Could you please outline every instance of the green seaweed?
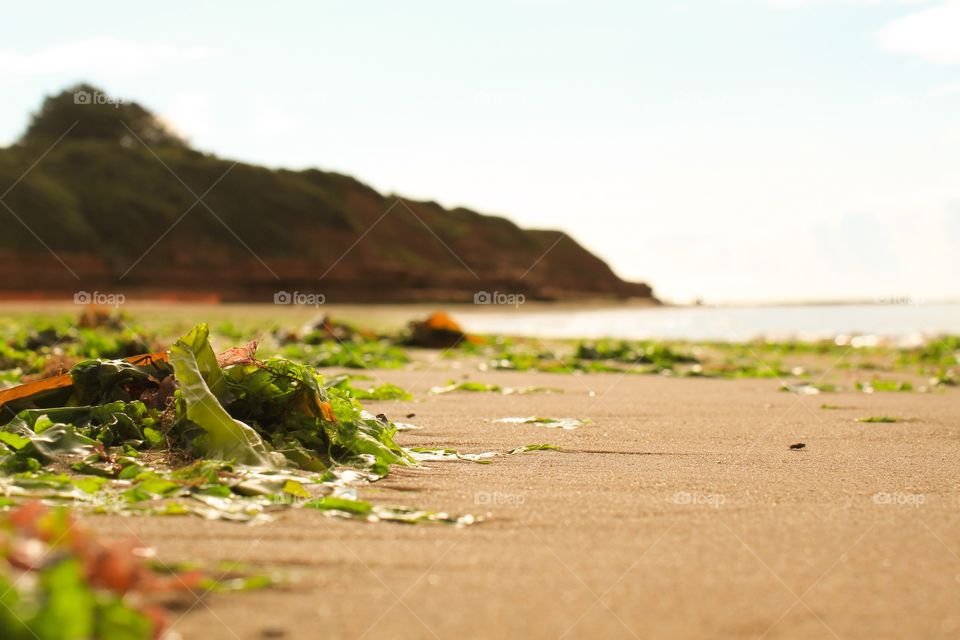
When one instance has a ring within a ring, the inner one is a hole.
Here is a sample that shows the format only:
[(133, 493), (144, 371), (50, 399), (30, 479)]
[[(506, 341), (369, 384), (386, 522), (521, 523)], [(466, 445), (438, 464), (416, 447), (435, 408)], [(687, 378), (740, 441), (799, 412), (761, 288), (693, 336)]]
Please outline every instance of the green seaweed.
[(557, 445), (546, 443), (542, 443), (540, 444), (529, 444), (514, 448), (508, 451), (507, 454), (511, 455), (535, 451), (562, 451), (563, 449)]
[(458, 382), (451, 380), (444, 386), (435, 386), (430, 389), (430, 393), (439, 395), (458, 391), (473, 392), (490, 392), (499, 393), (503, 390), (499, 385), (468, 381)]
[(192, 332), (171, 346), (170, 359), (178, 385), (178, 428), (188, 433), (194, 425), (204, 432), (192, 438), (193, 449), (200, 455), (216, 459), (233, 460), (241, 463), (259, 466), (277, 464), (277, 458), (271, 455), (263, 441), (254, 429), (229, 414), (217, 397), (217, 392), (224, 398), (227, 392), (226, 381), (208, 341), (207, 325), (198, 325)]
[(494, 423), (529, 425), (535, 425), (566, 430), (572, 430), (581, 426), (593, 424), (591, 420), (587, 419), (542, 417), (530, 416), (532, 417), (510, 417), (493, 420)]
[(490, 464), (492, 461), (488, 459), (498, 455), (494, 452), (485, 452), (477, 454), (466, 454), (458, 452), (454, 449), (444, 448), (415, 447), (406, 449), (416, 461), (431, 461), (462, 460), (469, 461), (481, 464)]
[(912, 384), (908, 382), (903, 382), (894, 380), (874, 379), (870, 381), (856, 382), (856, 389), (865, 393), (882, 392), (909, 392), (913, 390)]
[(326, 385), (326, 389), (336, 389), (348, 393), (351, 397), (361, 400), (397, 400), (408, 401), (412, 399), (412, 395), (396, 385), (388, 383), (383, 383), (376, 386), (370, 386), (358, 387), (352, 384), (353, 380), (365, 378), (358, 376), (339, 376)]
[[(48, 406), (22, 410), (0, 428), (0, 488), (15, 499), (35, 497), (72, 503), (96, 512), (159, 515), (192, 515), (253, 522), (269, 519), (272, 510), (324, 499), (353, 500), (346, 487), (383, 478), (393, 464), (416, 464), (415, 456), (398, 446), (392, 439), (398, 428), (385, 417), (365, 412), (350, 389), (336, 381), (328, 387), (313, 368), (281, 358), (258, 360), (241, 349), (225, 354), (222, 367), (210, 344), (207, 326), (200, 324), (172, 345), (168, 364), (162, 360), (133, 365), (119, 361), (89, 360), (76, 365), (66, 401), (105, 401), (104, 405)], [(165, 386), (172, 395), (165, 407), (150, 407), (141, 399), (155, 400)], [(65, 399), (43, 396), (43, 404)]]
[(387, 340), (378, 339), (374, 340), (341, 341), (330, 339), (314, 344), (294, 343), (285, 346), (278, 352), (284, 357), (306, 363), (316, 367), (337, 367), (359, 369), (379, 368), (386, 369), (399, 368), (409, 363), (410, 359), (406, 351)]
[(808, 382), (804, 381), (794, 384), (784, 384), (780, 386), (780, 391), (795, 393), (803, 395), (815, 395), (821, 393), (832, 393), (837, 392), (841, 389), (836, 385), (831, 383), (815, 382)]
[(562, 393), (562, 389), (547, 387), (530, 386), (524, 387), (503, 387), (493, 384), (469, 381), (458, 382), (451, 380), (444, 386), (435, 386), (430, 389), (430, 393), (438, 395), (461, 391), (468, 392), (486, 392), (499, 393), (505, 395), (523, 395), (537, 393)]

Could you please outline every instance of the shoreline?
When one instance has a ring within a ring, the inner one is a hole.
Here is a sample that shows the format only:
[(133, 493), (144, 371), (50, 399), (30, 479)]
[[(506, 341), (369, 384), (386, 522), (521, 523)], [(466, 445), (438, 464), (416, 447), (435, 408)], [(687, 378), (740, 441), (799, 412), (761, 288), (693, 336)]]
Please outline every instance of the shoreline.
[[(149, 329), (180, 321), (185, 317), (229, 322), (241, 329), (256, 329), (264, 324), (291, 329), (327, 317), (384, 332), (402, 331), (411, 320), (420, 319), (439, 309), (451, 314), (469, 333), (546, 340), (595, 340), (599, 339), (745, 343), (758, 340), (781, 342), (817, 342), (852, 336), (873, 336), (894, 346), (914, 346), (941, 336), (960, 334), (960, 304), (951, 303), (924, 305), (869, 305), (724, 307), (656, 305), (641, 301), (613, 304), (605, 300), (588, 303), (552, 303), (532, 302), (514, 306), (474, 304), (338, 304), (294, 305), (180, 302), (163, 303), (123, 299), (123, 303), (103, 310), (117, 309), (135, 319), (137, 325)], [(17, 302), (0, 302), (0, 314), (14, 319), (36, 315), (76, 316), (86, 307), (69, 301)]]

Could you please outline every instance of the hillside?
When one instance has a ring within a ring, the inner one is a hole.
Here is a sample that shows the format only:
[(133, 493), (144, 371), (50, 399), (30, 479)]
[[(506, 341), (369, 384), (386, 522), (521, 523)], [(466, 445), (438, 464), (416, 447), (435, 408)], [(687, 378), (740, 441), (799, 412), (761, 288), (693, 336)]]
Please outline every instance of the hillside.
[(558, 231), (521, 229), (508, 220), (460, 208), (448, 210), (432, 202), (418, 202), (385, 196), (349, 176), (316, 170), (275, 170), (231, 161), (193, 150), (139, 104), (76, 103), (75, 95), (104, 96), (96, 88), (80, 84), (46, 100), (18, 144), (0, 150), (0, 183), (2, 227), (0, 238), (0, 297), (59, 297), (80, 290), (121, 291), (146, 297), (204, 297), (223, 300), (270, 301), (277, 290), (323, 292), (328, 301), (469, 301), (478, 290), (524, 293), (529, 299), (567, 299), (651, 297), (648, 285), (621, 281), (603, 261)]

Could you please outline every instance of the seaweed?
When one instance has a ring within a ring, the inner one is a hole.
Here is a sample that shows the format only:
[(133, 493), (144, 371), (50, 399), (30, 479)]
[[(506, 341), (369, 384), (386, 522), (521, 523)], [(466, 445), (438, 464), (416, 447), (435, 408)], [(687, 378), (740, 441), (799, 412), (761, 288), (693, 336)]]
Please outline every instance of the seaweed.
[(358, 387), (352, 384), (352, 380), (366, 379), (368, 376), (339, 376), (327, 383), (326, 388), (331, 388), (348, 393), (351, 397), (361, 400), (397, 400), (408, 401), (412, 399), (412, 395), (396, 385), (389, 383), (383, 383), (379, 385)]
[(226, 379), (209, 344), (206, 325), (200, 325), (178, 341), (170, 348), (170, 358), (178, 384), (177, 399), (178, 429), (190, 438), (194, 452), (213, 459), (234, 460), (241, 463), (256, 465), (271, 465), (277, 463), (256, 431), (246, 424), (230, 415), (219, 400), (227, 398)]
[(564, 418), (538, 417), (533, 416), (531, 417), (510, 417), (493, 420), (496, 423), (530, 425), (537, 425), (549, 428), (555, 428), (565, 430), (573, 430), (579, 427), (592, 424), (592, 421), (588, 419)]
[(815, 395), (821, 393), (833, 393), (840, 390), (838, 386), (830, 383), (814, 382), (809, 382), (804, 381), (794, 384), (783, 384), (780, 388), (781, 391), (795, 393), (803, 395)]
[(579, 344), (575, 356), (579, 360), (611, 360), (631, 364), (651, 364), (657, 370), (673, 369), (677, 364), (698, 364), (701, 360), (691, 354), (679, 352), (670, 346), (662, 343), (641, 341), (635, 342), (606, 340)]
[[(177, 573), (156, 571), (142, 559), (143, 551), (132, 544), (105, 543), (77, 524), (66, 509), (50, 509), (35, 502), (11, 511), (0, 523), (0, 616), (0, 636), (7, 640), (69, 640), (87, 638), (106, 640), (147, 640), (161, 637), (167, 625), (165, 605), (177, 594), (186, 594), (201, 586), (205, 578), (199, 570)], [(251, 588), (266, 586), (253, 581)]]
[(297, 360), (319, 368), (338, 367), (356, 369), (379, 368), (389, 369), (398, 368), (411, 362), (405, 350), (396, 346), (386, 339), (376, 339), (370, 340), (360, 339), (350, 342), (328, 339), (314, 344), (303, 343), (289, 344), (279, 350), (279, 354), (284, 357)]
[(506, 453), (509, 455), (517, 454), (535, 451), (564, 451), (561, 447), (557, 445), (546, 443), (539, 444), (529, 444), (520, 446), (510, 450)]
[(909, 392), (913, 390), (913, 386), (908, 382), (903, 382), (894, 380), (878, 379), (874, 379), (869, 381), (860, 381), (855, 384), (856, 389), (865, 393), (884, 392)]
[(468, 381), (458, 382), (450, 379), (445, 386), (435, 386), (430, 389), (430, 394), (440, 395), (460, 391), (473, 393), (482, 392), (499, 393), (503, 395), (524, 395), (536, 393), (562, 393), (563, 389), (548, 387), (529, 386), (523, 387), (504, 387), (494, 384)]
[[(44, 382), (38, 395), (10, 394), (30, 403), (0, 427), (0, 485), (12, 503), (29, 496), (64, 501), (99, 512), (162, 515), (194, 514), (207, 517), (253, 522), (268, 519), (271, 510), (327, 499), (357, 500), (352, 484), (374, 481), (386, 475), (392, 465), (416, 465), (415, 456), (394, 443), (398, 425), (364, 410), (355, 396), (355, 389), (339, 378), (329, 385), (312, 367), (281, 358), (256, 359), (256, 342), (216, 355), (210, 343), (208, 326), (200, 324), (176, 341), (166, 353), (125, 360), (86, 360), (74, 366), (67, 380), (57, 382), (57, 394), (51, 397)], [(426, 521), (432, 518), (391, 517), (385, 512), (379, 520)], [(397, 387), (381, 388), (396, 396)]]
[(464, 460), (482, 464), (491, 464), (490, 458), (494, 457), (499, 454), (495, 452), (485, 452), (477, 454), (464, 454), (459, 452), (454, 449), (442, 448), (414, 447), (406, 450), (418, 461), (434, 461), (457, 460)]

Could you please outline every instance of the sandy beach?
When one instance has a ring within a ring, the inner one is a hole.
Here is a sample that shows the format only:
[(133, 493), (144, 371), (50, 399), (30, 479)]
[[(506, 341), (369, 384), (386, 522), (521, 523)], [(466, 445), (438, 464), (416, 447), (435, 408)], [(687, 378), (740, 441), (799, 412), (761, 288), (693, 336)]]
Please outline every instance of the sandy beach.
[[(854, 638), (955, 637), (960, 631), (960, 546), (958, 478), (960, 397), (956, 389), (932, 393), (842, 393), (808, 396), (780, 392), (777, 380), (709, 380), (601, 374), (582, 376), (489, 372), (482, 378), (504, 386), (541, 385), (564, 390), (550, 395), (428, 394), (429, 387), (447, 383), (452, 372), (435, 366), (425, 371), (379, 371), (373, 373), (414, 393), (415, 402), (368, 402), (370, 408), (423, 427), (398, 436), (404, 446), (450, 447), (464, 453), (501, 452), (529, 443), (554, 443), (564, 449), (495, 457), (491, 465), (462, 461), (425, 463), (418, 469), (394, 469), (388, 478), (363, 491), (365, 499), (485, 517), (473, 527), (350, 522), (304, 510), (281, 512), (273, 523), (251, 526), (184, 518), (86, 518), (93, 527), (114, 538), (138, 536), (165, 561), (222, 560), (276, 568), (290, 582), (280, 589), (229, 595), (208, 594), (172, 617), (184, 637), (246, 638)], [(497, 418), (533, 415), (591, 419), (593, 423), (569, 430), (491, 422)], [(862, 424), (856, 418), (883, 414), (910, 419), (897, 424)], [(826, 400), (841, 409), (821, 410)]]

